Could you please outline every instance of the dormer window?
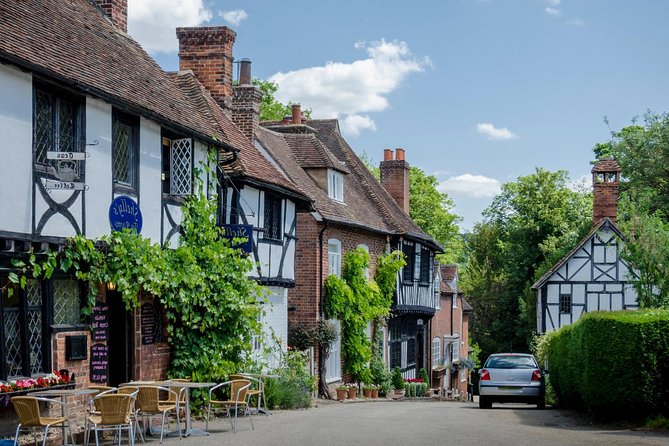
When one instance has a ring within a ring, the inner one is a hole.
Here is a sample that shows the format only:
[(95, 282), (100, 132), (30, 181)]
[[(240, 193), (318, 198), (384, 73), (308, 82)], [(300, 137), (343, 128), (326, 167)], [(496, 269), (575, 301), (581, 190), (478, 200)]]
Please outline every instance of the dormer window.
[(344, 179), (342, 173), (328, 168), (328, 196), (333, 199), (344, 203)]

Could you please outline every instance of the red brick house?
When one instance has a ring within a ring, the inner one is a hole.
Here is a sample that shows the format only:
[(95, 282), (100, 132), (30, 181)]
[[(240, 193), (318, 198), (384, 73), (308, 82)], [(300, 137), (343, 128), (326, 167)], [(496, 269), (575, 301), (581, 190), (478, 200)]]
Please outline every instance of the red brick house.
[(457, 397), (462, 397), (466, 394), (470, 371), (456, 364), (461, 360), (469, 357), (469, 316), (473, 310), (471, 306), (465, 299), (458, 287), (458, 274), (457, 265), (436, 265), (435, 292), (439, 297), (439, 306), (431, 322), (430, 330), (431, 340), (431, 349), (432, 387), (442, 389), (442, 394)]

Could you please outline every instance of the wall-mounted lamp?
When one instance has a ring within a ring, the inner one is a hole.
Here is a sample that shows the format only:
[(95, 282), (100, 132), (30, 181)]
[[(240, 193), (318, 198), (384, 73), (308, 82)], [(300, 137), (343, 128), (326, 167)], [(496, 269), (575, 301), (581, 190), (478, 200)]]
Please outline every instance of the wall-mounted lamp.
[(116, 289), (116, 284), (112, 282), (107, 282), (106, 287), (107, 290), (110, 291), (115, 291)]

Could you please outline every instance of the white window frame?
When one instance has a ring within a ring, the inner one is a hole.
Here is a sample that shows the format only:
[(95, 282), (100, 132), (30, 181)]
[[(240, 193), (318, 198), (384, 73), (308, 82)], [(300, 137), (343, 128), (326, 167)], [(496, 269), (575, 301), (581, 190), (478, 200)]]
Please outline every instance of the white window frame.
[(338, 239), (328, 239), (328, 273), (331, 275), (336, 275), (337, 277), (341, 277), (341, 268), (342, 260), (341, 243)]
[(328, 196), (333, 199), (337, 201), (344, 202), (344, 178), (342, 173), (332, 169), (328, 169)]
[(341, 373), (341, 325), (340, 321), (334, 319), (329, 321), (334, 325), (337, 335), (336, 340), (332, 342), (329, 355), (326, 360), (326, 366), (325, 377), (326, 383), (336, 382), (342, 380)]
[(456, 338), (452, 340), (452, 347), (453, 345), (452, 352), (452, 361), (456, 361), (456, 360), (460, 359), (460, 340), (459, 335), (456, 334)]
[(452, 355), (451, 353), (452, 345), (448, 337), (444, 336), (443, 338), (444, 352), (444, 364), (448, 364), (452, 362)]
[(433, 338), (432, 345), (432, 365), (433, 367), (438, 366), (442, 364), (441, 351), (441, 338), (437, 336)]
[(456, 309), (457, 307), (458, 309), (457, 302), (457, 295), (455, 292), (452, 296), (452, 308)]

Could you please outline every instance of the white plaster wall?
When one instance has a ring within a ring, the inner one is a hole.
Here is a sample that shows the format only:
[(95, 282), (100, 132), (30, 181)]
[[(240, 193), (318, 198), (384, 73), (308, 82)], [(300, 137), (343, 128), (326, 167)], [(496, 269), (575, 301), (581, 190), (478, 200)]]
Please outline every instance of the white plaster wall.
[(153, 243), (160, 243), (161, 225), (162, 175), (162, 165), (161, 161), (162, 153), (161, 130), (160, 125), (152, 121), (142, 118), (140, 122), (140, 141), (139, 160), (140, 164), (139, 179), (139, 202), (143, 220), (142, 236), (150, 238)]
[(2, 137), (1, 154), (3, 159), (0, 163), (0, 201), (5, 209), (10, 211), (0, 212), (0, 231), (4, 231), (28, 234), (32, 231), (31, 219), (32, 195), (32, 79), (31, 75), (7, 65), (0, 64), (0, 133)]
[(86, 138), (88, 143), (98, 140), (98, 145), (87, 146), (86, 151), (91, 154), (86, 160), (86, 183), (89, 188), (86, 192), (86, 235), (90, 238), (96, 238), (110, 233), (109, 208), (112, 198), (111, 140), (112, 128), (112, 108), (110, 104), (88, 97), (86, 101)]
[[(280, 351), (276, 351), (265, 358), (270, 367), (278, 365), (280, 358), (280, 353), (285, 352), (287, 347), (288, 330), (287, 309), (287, 289), (279, 287), (266, 287), (269, 290), (268, 303), (265, 307), (266, 312), (263, 321), (263, 326), (264, 342), (265, 346), (279, 347)], [(279, 345), (274, 344), (274, 339), (279, 340)]]
[[(264, 194), (257, 189), (246, 186), (240, 191), (239, 205), (247, 223), (252, 225), (255, 227), (259, 227), (263, 226), (259, 222), (263, 221), (264, 211)], [(240, 223), (243, 222), (240, 215)]]

